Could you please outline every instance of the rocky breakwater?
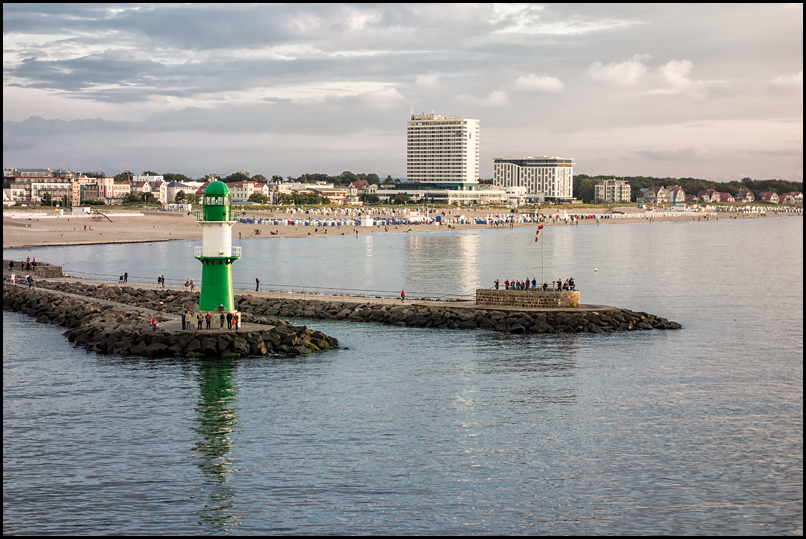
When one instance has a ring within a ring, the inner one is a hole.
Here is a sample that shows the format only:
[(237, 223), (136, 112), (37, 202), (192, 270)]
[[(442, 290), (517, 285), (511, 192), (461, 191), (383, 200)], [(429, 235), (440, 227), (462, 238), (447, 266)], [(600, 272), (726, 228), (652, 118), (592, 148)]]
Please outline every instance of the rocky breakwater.
[(395, 305), (263, 298), (247, 295), (236, 298), (237, 308), (241, 311), (244, 321), (261, 321), (273, 316), (310, 318), (359, 322), (373, 322), (412, 327), (450, 329), (481, 329), (515, 333), (606, 333), (639, 330), (666, 329), (681, 329), (679, 324), (648, 313), (615, 308), (599, 311), (551, 310), (541, 311), (505, 310), (453, 307), (437, 307), (413, 304)]
[[(312, 331), (303, 326), (298, 327), (281, 320), (272, 320), (272, 325), (263, 329), (244, 331), (167, 331), (161, 328), (153, 333), (149, 321), (151, 314), (122, 306), (103, 304), (41, 290), (30, 290), (4, 283), (3, 292), (3, 309), (20, 312), (36, 318), (37, 322), (57, 324), (70, 328), (65, 334), (71, 342), (93, 352), (154, 357), (200, 357), (204, 356), (223, 357), (297, 355), (319, 350), (338, 347), (338, 341), (318, 331)], [(164, 321), (165, 316), (157, 315), (157, 320)]]

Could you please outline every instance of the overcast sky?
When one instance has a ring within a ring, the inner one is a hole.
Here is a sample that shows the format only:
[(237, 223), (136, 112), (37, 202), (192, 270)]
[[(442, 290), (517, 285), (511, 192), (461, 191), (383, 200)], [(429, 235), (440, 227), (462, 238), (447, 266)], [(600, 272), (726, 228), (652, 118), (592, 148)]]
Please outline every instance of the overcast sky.
[(746, 177), (803, 180), (803, 7), (798, 5), (364, 5), (188, 5), (3, 4), (3, 167), (61, 167), (114, 174), (124, 169), (183, 173), (196, 177), (209, 172), (296, 175), (306, 172), (337, 174), (345, 170), (403, 177), (406, 173), (406, 124), (412, 111), (452, 114), (480, 120), (481, 177), (492, 177), (492, 157), (543, 155), (573, 157), (576, 173), (692, 177), (728, 181)]

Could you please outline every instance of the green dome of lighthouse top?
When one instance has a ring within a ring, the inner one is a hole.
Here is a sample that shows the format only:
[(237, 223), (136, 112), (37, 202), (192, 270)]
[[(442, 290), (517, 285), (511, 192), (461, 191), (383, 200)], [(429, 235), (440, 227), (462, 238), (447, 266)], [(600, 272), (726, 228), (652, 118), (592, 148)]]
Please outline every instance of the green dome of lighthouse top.
[(226, 196), (230, 195), (230, 191), (226, 183), (219, 181), (212, 181), (207, 187), (204, 192), (204, 196)]

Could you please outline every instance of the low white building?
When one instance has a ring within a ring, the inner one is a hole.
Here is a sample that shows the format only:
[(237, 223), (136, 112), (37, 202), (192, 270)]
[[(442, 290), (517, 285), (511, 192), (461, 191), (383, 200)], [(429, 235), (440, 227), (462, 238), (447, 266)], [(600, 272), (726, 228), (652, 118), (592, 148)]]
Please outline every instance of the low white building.
[(509, 199), (509, 195), (505, 189), (498, 188), (491, 186), (477, 185), (472, 189), (445, 189), (435, 188), (433, 184), (410, 183), (406, 184), (397, 184), (391, 189), (383, 189), (376, 185), (369, 185), (363, 193), (378, 195), (381, 201), (392, 201), (397, 195), (405, 194), (414, 202), (457, 205), (457, 206), (473, 204), (506, 204)]
[(151, 182), (164, 181), (164, 175), (140, 175), (133, 175), (130, 181), (145, 182)]
[(246, 202), (254, 193), (258, 193), (270, 197), (270, 193), (269, 186), (266, 184), (253, 182), (254, 181), (246, 181), (242, 182), (235, 182), (227, 184), (230, 190), (233, 202)]
[(132, 181), (131, 183), (130, 192), (135, 193), (145, 193), (150, 192), (159, 203), (164, 204), (168, 202), (168, 189), (167, 182), (161, 181), (150, 182), (146, 181)]

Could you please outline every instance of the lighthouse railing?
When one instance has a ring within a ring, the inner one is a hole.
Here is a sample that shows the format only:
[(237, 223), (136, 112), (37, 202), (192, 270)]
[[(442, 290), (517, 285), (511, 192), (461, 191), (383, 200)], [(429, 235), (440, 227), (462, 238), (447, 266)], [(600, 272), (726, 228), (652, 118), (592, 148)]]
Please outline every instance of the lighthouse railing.
[(213, 248), (201, 246), (194, 246), (194, 257), (241, 257), (242, 249), (241, 247), (232, 247), (224, 249), (220, 248)]

